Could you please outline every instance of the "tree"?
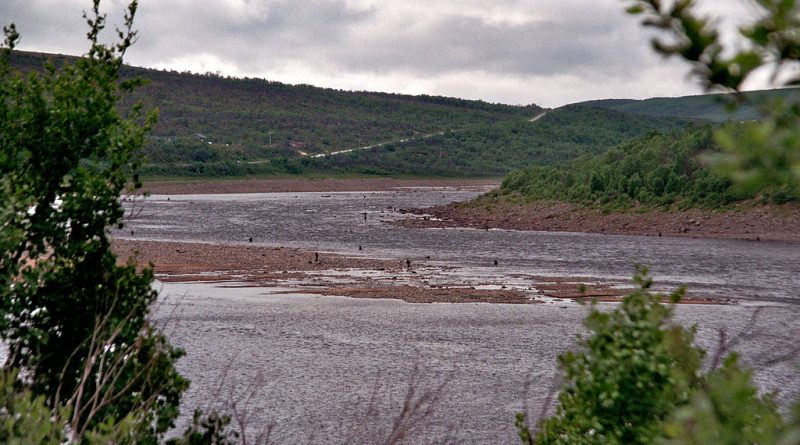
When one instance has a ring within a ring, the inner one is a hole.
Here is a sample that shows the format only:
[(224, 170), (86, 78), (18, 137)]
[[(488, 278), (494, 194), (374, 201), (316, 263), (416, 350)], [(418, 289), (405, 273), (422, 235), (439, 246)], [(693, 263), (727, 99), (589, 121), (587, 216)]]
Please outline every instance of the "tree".
[(755, 99), (742, 93), (745, 83), (759, 73), (770, 73), (772, 82), (784, 86), (800, 85), (800, 11), (800, 4), (795, 0), (755, 0), (751, 2), (758, 10), (755, 21), (739, 28), (739, 40), (729, 45), (724, 44), (720, 31), (715, 27), (716, 20), (697, 14), (695, 0), (678, 0), (672, 3), (659, 0), (629, 0), (628, 12), (643, 16), (643, 25), (658, 29), (666, 38), (654, 38), (652, 43), (656, 51), (667, 56), (678, 56), (692, 65), (692, 73), (707, 90), (720, 90), (734, 93), (729, 104), (732, 109), (742, 103), (755, 100), (764, 118), (756, 122), (726, 125), (715, 133), (716, 140), (728, 154), (717, 160), (717, 168), (732, 179), (744, 190), (757, 191), (773, 186), (783, 187), (788, 190), (800, 190), (800, 104), (777, 99)]
[(89, 27), (90, 50), (84, 58), (58, 68), (48, 62), (43, 71), (29, 73), (26, 77), (12, 72), (7, 59), (19, 38), (14, 24), (4, 28), (6, 38), (0, 66), (0, 213), (2, 231), (0, 263), (0, 337), (11, 349), (4, 368), (20, 370), (18, 381), (36, 397), (41, 397), (57, 417), (63, 416), (73, 441), (85, 441), (120, 421), (133, 425), (129, 439), (138, 443), (154, 443), (172, 424), (178, 413), (179, 400), (188, 383), (173, 366), (183, 352), (171, 346), (148, 321), (149, 307), (158, 295), (151, 287), (153, 276), (150, 268), (139, 272), (132, 261), (120, 266), (110, 247), (108, 227), (122, 227), (123, 210), (119, 196), (128, 187), (135, 189), (141, 185), (136, 171), (142, 161), (139, 152), (157, 113), (144, 113), (138, 104), (124, 115), (119, 111), (118, 98), (140, 84), (139, 80), (121, 81), (119, 74), (123, 56), (137, 36), (132, 27), (138, 1), (129, 3), (123, 29), (117, 29), (118, 42), (108, 46), (97, 39), (106, 25), (106, 17), (99, 12), (99, 0), (94, 0), (92, 11), (84, 15)]
[[(675, 405), (686, 402), (688, 387), (693, 385), (704, 352), (692, 347), (694, 331), (670, 323), (672, 309), (661, 302), (664, 298), (674, 302), (680, 300), (683, 289), (668, 296), (653, 294), (648, 291), (653, 282), (646, 275), (646, 269), (640, 269), (634, 279), (641, 289), (627, 296), (619, 307), (608, 313), (593, 306), (584, 323), (592, 335), (580, 342), (581, 352), (569, 352), (559, 357), (559, 363), (564, 372), (565, 384), (559, 396), (559, 404), (555, 416), (542, 422), (535, 437), (535, 443), (544, 444), (651, 444), (660, 434), (661, 422), (671, 411)], [(523, 435), (532, 436), (523, 425)]]
[(673, 310), (666, 302), (678, 303), (684, 294), (682, 288), (668, 296), (649, 292), (652, 282), (644, 268), (639, 268), (634, 280), (641, 288), (623, 298), (621, 305), (610, 311), (602, 311), (593, 305), (585, 323), (591, 334), (579, 343), (580, 351), (564, 353), (558, 358), (566, 380), (558, 398), (558, 407), (554, 416), (544, 420), (532, 432), (521, 412), (517, 417), (517, 425), (523, 444), (643, 444), (662, 443), (674, 445), (717, 444), (788, 444), (800, 439), (800, 423), (785, 423), (771, 397), (759, 395), (749, 372), (740, 367), (736, 354), (728, 354), (721, 367), (716, 367), (716, 355), (708, 371), (701, 371), (701, 362), (707, 353), (693, 344), (694, 328), (688, 329), (671, 322)]

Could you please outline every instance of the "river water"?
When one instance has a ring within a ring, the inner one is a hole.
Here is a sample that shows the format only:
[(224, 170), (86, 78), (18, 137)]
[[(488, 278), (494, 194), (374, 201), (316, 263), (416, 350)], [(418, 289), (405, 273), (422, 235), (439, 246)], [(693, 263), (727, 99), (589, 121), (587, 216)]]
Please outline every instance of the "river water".
[[(249, 434), (273, 422), (276, 443), (377, 443), (387, 436), (410, 385), (422, 395), (444, 383), (433, 410), (412, 422), (409, 443), (516, 443), (512, 416), (527, 405), (534, 414), (540, 410), (554, 380), (557, 354), (573, 347), (587, 309), (574, 304), (520, 305), (462, 304), (410, 304), (392, 300), (371, 300), (284, 294), (282, 289), (242, 287), (227, 283), (161, 284), (164, 301), (157, 313), (172, 341), (188, 351), (179, 367), (194, 382), (186, 397), (185, 408), (212, 405), (222, 400), (239, 400), (239, 409), (250, 414)], [(735, 306), (682, 306), (676, 310), (679, 322), (698, 325), (698, 344), (713, 351), (723, 330), (729, 340), (744, 331), (735, 347), (757, 371), (756, 380), (765, 391), (775, 391), (782, 403), (800, 395), (795, 340), (800, 332), (800, 244), (785, 243), (462, 229), (406, 229), (385, 222), (404, 217), (392, 209), (433, 205), (472, 198), (483, 190), (472, 188), (407, 188), (386, 192), (152, 196), (120, 235), (141, 239), (247, 244), (250, 236), (255, 244), (291, 246), (377, 258), (425, 260), (435, 264), (455, 266), (452, 278), (502, 283), (521, 274), (544, 276), (572, 276), (611, 281), (627, 280), (636, 262), (649, 265), (657, 282), (667, 289), (683, 283), (694, 293), (736, 300)]]

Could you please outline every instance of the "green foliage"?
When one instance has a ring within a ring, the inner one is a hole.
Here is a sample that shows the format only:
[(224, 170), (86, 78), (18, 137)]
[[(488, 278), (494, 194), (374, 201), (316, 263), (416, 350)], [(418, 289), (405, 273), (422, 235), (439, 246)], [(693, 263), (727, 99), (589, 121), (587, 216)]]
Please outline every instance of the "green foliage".
[(734, 110), (730, 108), (731, 94), (709, 94), (679, 97), (660, 97), (641, 100), (625, 99), (611, 99), (583, 102), (582, 105), (602, 108), (606, 108), (629, 113), (646, 115), (656, 117), (674, 117), (719, 123), (762, 119), (764, 115), (756, 104), (763, 101), (776, 100), (783, 100), (797, 102), (800, 98), (800, 89), (794, 88), (772, 90), (752, 91), (740, 93), (747, 100)]
[(786, 445), (796, 443), (800, 435), (800, 416), (787, 423), (780, 415), (777, 406), (770, 397), (759, 395), (748, 370), (742, 368), (735, 353), (728, 355), (720, 368), (703, 372), (700, 365), (706, 353), (693, 345), (694, 331), (672, 323), (672, 308), (664, 302), (678, 303), (683, 295), (683, 288), (667, 296), (651, 293), (652, 280), (648, 278), (646, 269), (640, 268), (633, 279), (640, 289), (627, 295), (619, 306), (609, 311), (592, 306), (585, 323), (590, 335), (579, 343), (581, 351), (565, 353), (558, 358), (565, 378), (555, 415), (539, 424), (535, 431), (531, 431), (522, 413), (517, 415), (516, 424), (523, 444), (644, 444), (661, 443), (666, 445), (739, 444)]
[[(87, 16), (91, 46), (87, 56), (59, 69), (52, 65), (23, 77), (10, 71), (7, 50), (0, 64), (0, 190), (4, 198), (0, 204), (0, 225), (2, 229), (0, 265), (0, 337), (11, 349), (5, 367), (20, 369), (34, 397), (41, 397), (56, 414), (65, 406), (69, 409), (68, 423), (72, 440), (106, 440), (113, 431), (124, 431), (123, 425), (132, 425), (135, 443), (153, 443), (171, 427), (177, 415), (180, 396), (189, 383), (176, 372), (174, 364), (183, 352), (174, 348), (147, 322), (149, 307), (158, 295), (152, 288), (152, 270), (137, 271), (135, 264), (119, 265), (110, 248), (107, 227), (122, 225), (123, 211), (119, 198), (128, 183), (140, 187), (136, 170), (142, 161), (138, 154), (156, 114), (144, 114), (137, 104), (125, 118), (116, 110), (119, 97), (140, 83), (131, 79), (120, 81), (122, 57), (136, 36), (131, 27), (138, 3), (130, 3), (119, 42), (111, 47), (98, 43), (98, 35), (105, 25), (105, 17), (99, 13), (99, 0), (95, 0), (91, 14)], [(13, 25), (6, 29), (6, 50), (12, 49), (18, 36)]]
[(599, 153), (621, 142), (633, 139), (654, 130), (667, 130), (683, 126), (687, 122), (680, 120), (639, 116), (608, 110), (577, 106), (569, 106), (552, 111), (534, 123), (518, 117), (494, 124), (476, 125), (463, 130), (449, 131), (387, 144), (369, 149), (325, 157), (280, 157), (257, 161), (243, 159), (234, 161), (222, 159), (204, 146), (186, 149), (187, 156), (205, 159), (201, 162), (149, 164), (144, 170), (147, 174), (164, 176), (177, 175), (197, 176), (338, 173), (356, 173), (372, 175), (401, 175), (494, 177), (505, 174), (522, 165), (550, 164), (570, 159), (589, 153)]
[[(31, 390), (19, 387), (17, 371), (2, 369), (0, 373), (0, 443), (11, 445), (61, 445), (67, 442), (66, 433), (68, 429), (66, 421), (71, 415), (68, 407), (60, 407), (55, 414), (48, 406), (44, 396), (35, 396)], [(136, 419), (132, 414), (118, 422), (110, 418), (82, 437), (82, 443), (89, 445), (132, 444), (136, 443)]]
[(686, 0), (667, 3), (656, 0), (633, 0), (629, 9), (631, 13), (644, 15), (643, 23), (669, 36), (669, 40), (658, 38), (653, 40), (654, 48), (662, 54), (681, 57), (692, 65), (692, 72), (707, 89), (719, 88), (737, 92), (729, 108), (734, 109), (742, 103), (753, 102), (764, 118), (744, 126), (726, 127), (715, 132), (717, 140), (726, 153), (717, 160), (719, 171), (736, 181), (741, 190), (752, 192), (769, 187), (783, 187), (793, 190), (800, 190), (800, 108), (796, 95), (788, 101), (779, 96), (755, 97), (740, 93), (746, 82), (758, 71), (773, 71), (772, 81), (785, 85), (800, 85), (800, 75), (796, 69), (800, 53), (800, 4), (795, 0), (758, 0), (752, 3), (757, 12), (754, 20), (740, 28), (738, 40), (729, 43), (733, 49), (727, 47), (717, 28), (714, 19), (700, 16), (696, 11), (696, 0)]
[(674, 406), (685, 402), (698, 372), (703, 352), (692, 347), (694, 332), (668, 322), (673, 310), (660, 302), (664, 299), (675, 302), (682, 298), (682, 289), (668, 296), (653, 294), (648, 291), (652, 283), (646, 274), (646, 269), (641, 269), (634, 279), (641, 289), (626, 296), (620, 306), (609, 312), (593, 307), (584, 324), (592, 334), (580, 342), (581, 352), (570, 352), (558, 357), (567, 383), (560, 394), (556, 415), (541, 424), (535, 438), (537, 444), (651, 444), (660, 433), (661, 422), (671, 411)]
[(186, 429), (181, 437), (168, 440), (166, 445), (203, 445), (207, 444), (220, 445), (232, 445), (236, 443), (239, 438), (239, 433), (229, 428), (231, 417), (214, 412), (205, 415), (199, 410), (195, 410), (193, 415), (192, 424)]
[(0, 443), (11, 445), (26, 445), (30, 444), (47, 445), (60, 445), (64, 440), (64, 426), (63, 417), (54, 419), (51, 410), (46, 404), (43, 396), (34, 396), (30, 390), (20, 390), (16, 389), (17, 373), (3, 370), (0, 373)]
[[(669, 134), (652, 133), (638, 140), (620, 145), (599, 155), (553, 166), (542, 166), (514, 172), (504, 180), (500, 193), (507, 196), (521, 195), (530, 200), (554, 200), (601, 206), (613, 209), (627, 209), (635, 206), (654, 207), (669, 207), (675, 205), (683, 207), (698, 206), (709, 208), (717, 208), (757, 196), (752, 192), (737, 189), (731, 180), (708, 168), (707, 159), (721, 152), (713, 137), (713, 129), (707, 128), (690, 128), (683, 133)], [(800, 193), (784, 186), (761, 189), (761, 196), (768, 202), (783, 203), (800, 200)]]
[(665, 423), (664, 430), (668, 439), (663, 442), (672, 445), (731, 444), (779, 444), (782, 436), (786, 435), (783, 419), (778, 413), (776, 404), (768, 397), (760, 397), (752, 381), (750, 372), (740, 368), (736, 354), (731, 354), (720, 369), (710, 373), (703, 385), (695, 389), (689, 403), (674, 410)]

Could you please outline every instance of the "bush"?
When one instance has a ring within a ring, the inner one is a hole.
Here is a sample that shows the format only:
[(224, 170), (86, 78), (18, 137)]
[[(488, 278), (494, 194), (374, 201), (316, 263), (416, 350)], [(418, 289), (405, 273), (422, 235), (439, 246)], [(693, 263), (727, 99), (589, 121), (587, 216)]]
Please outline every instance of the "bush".
[(748, 370), (741, 368), (735, 354), (728, 355), (720, 368), (702, 372), (700, 367), (705, 351), (693, 346), (694, 330), (671, 323), (673, 308), (664, 301), (676, 303), (683, 297), (682, 288), (668, 296), (651, 293), (652, 280), (647, 277), (647, 269), (639, 268), (634, 278), (640, 289), (627, 295), (619, 306), (610, 311), (602, 311), (593, 305), (584, 323), (591, 333), (588, 338), (580, 341), (581, 351), (564, 353), (559, 360), (565, 379), (556, 413), (531, 432), (523, 413), (518, 414), (516, 424), (523, 444), (647, 444), (660, 443), (676, 445), (725, 444), (791, 444), (800, 440), (800, 416), (786, 424), (771, 397), (759, 395)]
[(131, 27), (138, 3), (129, 4), (122, 40), (111, 47), (98, 43), (98, 34), (106, 25), (97, 0), (87, 18), (91, 47), (86, 57), (57, 69), (49, 63), (42, 73), (31, 72), (26, 78), (10, 72), (7, 58), (19, 37), (13, 24), (6, 29), (6, 45), (0, 65), (0, 209), (1, 245), (0, 266), (0, 337), (10, 350), (5, 369), (16, 369), (26, 378), (18, 383), (30, 391), (32, 403), (43, 400), (58, 422), (64, 422), (72, 442), (90, 441), (131, 425), (132, 440), (137, 443), (155, 443), (173, 425), (182, 392), (189, 386), (173, 366), (183, 352), (171, 346), (148, 322), (149, 307), (158, 296), (151, 286), (153, 275), (149, 268), (139, 273), (133, 262), (120, 266), (111, 250), (107, 227), (122, 226), (123, 211), (119, 197), (128, 184), (134, 189), (140, 186), (137, 173), (144, 136), (155, 120), (155, 114), (145, 114), (135, 105), (124, 118), (117, 109), (118, 97), (140, 84), (136, 81), (119, 81), (123, 55), (136, 36)]

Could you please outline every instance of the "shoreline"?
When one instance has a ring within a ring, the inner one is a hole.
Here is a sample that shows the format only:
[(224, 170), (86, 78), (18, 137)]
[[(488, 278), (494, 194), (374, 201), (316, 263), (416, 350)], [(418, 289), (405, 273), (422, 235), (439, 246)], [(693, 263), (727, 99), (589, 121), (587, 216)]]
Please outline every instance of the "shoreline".
[(499, 186), (500, 179), (467, 179), (455, 178), (437, 179), (433, 178), (427, 179), (365, 177), (361, 178), (276, 178), (196, 179), (168, 181), (146, 181), (141, 191), (162, 195), (191, 194), (229, 194), (252, 193), (307, 192), (349, 192), (386, 191), (398, 188), (419, 187), (480, 187), (489, 188)]
[[(257, 287), (288, 287), (296, 290), (287, 294), (297, 293), (358, 298), (396, 299), (411, 303), (485, 303), (508, 304), (543, 304), (547, 299), (551, 302), (596, 300), (603, 302), (617, 302), (633, 289), (626, 285), (621, 287), (619, 282), (583, 282), (574, 277), (553, 277), (525, 276), (531, 285), (524, 289), (489, 283), (481, 286), (471, 286), (456, 282), (437, 283), (435, 279), (452, 266), (432, 265), (416, 259), (411, 267), (406, 261), (363, 258), (296, 248), (251, 245), (195, 243), (114, 239), (112, 244), (121, 264), (132, 256), (141, 264), (152, 264), (157, 279), (163, 282), (242, 282)], [(730, 304), (730, 301), (706, 298), (698, 296), (684, 299), (680, 304)]]
[(604, 213), (599, 210), (581, 208), (573, 204), (556, 202), (524, 204), (488, 203), (457, 203), (420, 209), (401, 209), (402, 212), (417, 215), (417, 217), (393, 222), (398, 225), (411, 228), (444, 228), (467, 227), (481, 229), (500, 229), (530, 231), (594, 233), (596, 234), (728, 239), (738, 240), (800, 242), (800, 205), (764, 206), (721, 211), (711, 211), (695, 209), (680, 211), (650, 211), (642, 213)]
[[(419, 209), (401, 209), (402, 213), (415, 214), (420, 217), (391, 222), (397, 225), (410, 228), (455, 228), (460, 227), (533, 231), (589, 233), (615, 235), (651, 236), (768, 241), (800, 242), (800, 205), (744, 207), (721, 211), (694, 209), (679, 211), (659, 211), (608, 213), (595, 209), (585, 209), (573, 204), (561, 202), (544, 202), (521, 204), (480, 200)], [(353, 192), (388, 191), (399, 188), (431, 187), (479, 188), (487, 190), (499, 186), (498, 179), (464, 179), (460, 178), (428, 179), (362, 177), (358, 178), (257, 178), (168, 180), (147, 182), (141, 190), (158, 195), (312, 192)]]

